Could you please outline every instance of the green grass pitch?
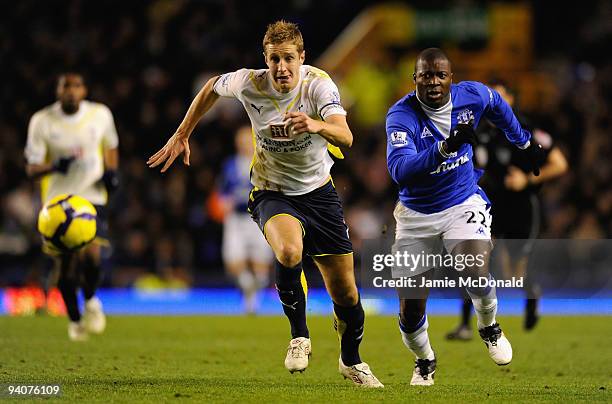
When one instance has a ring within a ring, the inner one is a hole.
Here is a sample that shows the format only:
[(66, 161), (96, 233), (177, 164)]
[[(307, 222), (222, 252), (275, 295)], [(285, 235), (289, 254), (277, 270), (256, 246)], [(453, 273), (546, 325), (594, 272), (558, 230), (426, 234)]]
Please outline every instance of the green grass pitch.
[(309, 319), (313, 348), (310, 366), (304, 374), (289, 374), (282, 365), (289, 337), (286, 319), (279, 317), (109, 317), (107, 332), (84, 343), (69, 342), (66, 333), (66, 319), (45, 317), (25, 318), (0, 317), (0, 383), (58, 383), (62, 385), (61, 401), (102, 402), (339, 402), (352, 403), (375, 402), (474, 402), (483, 400), (501, 402), (539, 402), (612, 401), (612, 352), (610, 336), (612, 325), (609, 317), (545, 317), (532, 333), (524, 333), (519, 317), (501, 317), (500, 321), (514, 348), (514, 362), (507, 367), (498, 367), (489, 359), (483, 343), (478, 339), (467, 342), (446, 342), (442, 336), (457, 323), (454, 317), (431, 317), (429, 332), (439, 361), (435, 385), (431, 387), (413, 387), (409, 385), (413, 359), (400, 340), (395, 317), (369, 316), (366, 320), (366, 332), (362, 348), (362, 356), (386, 387), (378, 392), (356, 388), (337, 373), (338, 345), (329, 317), (313, 317)]

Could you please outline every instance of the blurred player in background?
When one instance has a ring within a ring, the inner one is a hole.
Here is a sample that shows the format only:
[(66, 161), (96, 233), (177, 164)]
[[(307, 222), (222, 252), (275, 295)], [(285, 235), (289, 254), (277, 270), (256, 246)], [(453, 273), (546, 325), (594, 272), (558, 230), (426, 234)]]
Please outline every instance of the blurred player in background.
[(305, 55), (302, 36), (296, 24), (279, 21), (269, 26), (262, 42), (267, 69), (243, 69), (210, 79), (194, 100), (179, 128), (162, 149), (147, 161), (151, 168), (164, 163), (162, 172), (166, 171), (178, 156), (184, 153), (183, 162), (189, 164), (189, 138), (198, 121), (220, 96), (235, 97), (242, 103), (251, 121), (256, 141), (255, 157), (251, 171), (251, 182), (254, 187), (249, 199), (249, 209), (275, 254), (276, 285), (284, 311), (290, 323), (292, 336), (285, 360), (285, 366), (291, 373), (306, 370), (311, 350), (310, 336), (306, 323), (306, 300), (304, 287), (301, 282), (303, 252), (311, 256), (322, 274), (327, 289), (333, 301), (335, 322), (341, 345), (339, 372), (359, 386), (383, 387), (359, 355), (359, 347), (363, 334), (364, 314), (355, 280), (352, 249), (340, 201), (330, 176), (333, 161), (328, 152), (341, 156), (338, 146), (351, 147), (353, 139), (336, 85), (326, 73), (312, 66), (304, 65)]
[[(540, 169), (540, 175), (536, 176), (531, 173), (530, 166), (523, 153), (508, 143), (503, 137), (503, 132), (486, 119), (481, 120), (476, 132), (479, 145), (475, 154), (476, 165), (485, 168), (480, 183), (491, 200), (494, 217), (491, 230), (494, 237), (499, 240), (496, 246), (500, 250), (503, 275), (505, 279), (515, 278), (525, 278), (524, 288), (527, 295), (524, 328), (530, 330), (536, 325), (538, 318), (537, 307), (540, 290), (533, 278), (527, 276), (528, 258), (540, 228), (541, 218), (538, 191), (544, 182), (557, 178), (566, 172), (568, 167), (567, 160), (559, 148), (555, 146), (551, 135), (529, 124), (529, 120), (514, 111), (522, 126), (531, 130), (534, 138), (543, 148), (546, 158), (544, 165)], [(472, 330), (470, 324), (472, 303), (470, 298), (463, 301), (461, 322), (459, 326), (447, 335), (448, 339), (468, 340), (472, 338)], [(511, 107), (515, 108), (516, 95), (503, 81), (494, 80), (489, 84)]]
[[(478, 185), (472, 161), (473, 149), (476, 145), (475, 127), (484, 115), (503, 131), (507, 139), (523, 154), (537, 176), (543, 159), (541, 148), (527, 130), (523, 129), (509, 107), (497, 92), (478, 82), (467, 81), (452, 85), (451, 61), (440, 49), (430, 48), (420, 52), (415, 64), (414, 79), (416, 91), (405, 96), (390, 108), (386, 120), (388, 169), (393, 179), (400, 187), (399, 200), (394, 212), (397, 224), (393, 252), (439, 255), (445, 250), (454, 256), (482, 256), (485, 260), (467, 263), (463, 273), (473, 279), (483, 278), (491, 280), (488, 267), (491, 245), (489, 203), (485, 194)], [(398, 289), (400, 300), (399, 327), (403, 342), (416, 356), (411, 385), (432, 385), (436, 367), (436, 358), (429, 341), (426, 311), (428, 287)], [(512, 348), (496, 320), (497, 304), (495, 286), (470, 286), (467, 291), (473, 301), (478, 321), (478, 329), (493, 361), (499, 365), (507, 365), (512, 359)], [(431, 277), (431, 268), (423, 265), (407, 276)]]
[(227, 159), (223, 165), (220, 183), (220, 192), (225, 213), (224, 220), (222, 251), (223, 259), (226, 270), (233, 278), (243, 293), (246, 313), (255, 313), (256, 307), (257, 291), (268, 286), (269, 280), (269, 274), (273, 257), (272, 251), (247, 211), (247, 204), (252, 186), (250, 182), (250, 165), (252, 161), (254, 149), (252, 135), (252, 130), (250, 126), (242, 126), (236, 131), (235, 138), (236, 154)]
[[(62, 255), (54, 259), (59, 272), (58, 287), (64, 300), (69, 318), (68, 335), (71, 340), (78, 341), (87, 339), (89, 333), (102, 333), (107, 325), (101, 302), (95, 295), (100, 279), (100, 246), (108, 242), (105, 206), (108, 200), (108, 194), (118, 187), (118, 138), (112, 114), (105, 105), (85, 100), (87, 90), (82, 74), (68, 71), (60, 76), (57, 83), (57, 102), (35, 113), (30, 120), (25, 154), (27, 162), (26, 170), (30, 178), (41, 178), (41, 197), (43, 204), (59, 194), (73, 194), (81, 196), (90, 201), (97, 209), (97, 235), (94, 241), (76, 253)], [(77, 289), (82, 288), (85, 299), (85, 311), (82, 317), (77, 302)]]

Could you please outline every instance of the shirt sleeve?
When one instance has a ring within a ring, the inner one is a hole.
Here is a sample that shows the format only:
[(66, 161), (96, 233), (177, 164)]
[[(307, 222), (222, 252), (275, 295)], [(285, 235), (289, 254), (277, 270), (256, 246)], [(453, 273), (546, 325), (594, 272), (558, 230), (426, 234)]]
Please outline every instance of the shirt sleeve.
[(387, 142), (387, 162), (388, 170), (393, 180), (399, 185), (407, 185), (413, 177), (427, 173), (433, 170), (450, 155), (443, 154), (440, 141), (434, 143), (428, 148), (418, 152), (414, 142), (415, 124), (414, 119), (409, 114), (399, 111), (388, 113), (386, 122)]
[(473, 82), (479, 93), (485, 106), (485, 116), (497, 127), (502, 130), (509, 141), (520, 149), (525, 149), (530, 145), (531, 133), (527, 130), (523, 128), (509, 105), (503, 99), (498, 92), (488, 87), (481, 83)]
[(250, 78), (252, 71), (247, 69), (241, 69), (236, 71), (222, 74), (213, 86), (213, 91), (220, 96), (225, 97), (231, 97), (238, 98), (245, 84)]
[(47, 151), (47, 145), (44, 133), (41, 113), (39, 112), (34, 115), (29, 122), (25, 153), (26, 160), (28, 164), (41, 164), (45, 162)]
[(105, 129), (102, 136), (102, 142), (104, 150), (117, 148), (119, 143), (117, 131), (115, 126), (114, 119), (112, 113), (108, 107), (103, 106), (103, 113), (105, 116), (105, 123), (106, 121)]
[(338, 88), (332, 80), (328, 78), (319, 78), (313, 84), (313, 99), (315, 102), (317, 113), (323, 120), (332, 115), (342, 115), (346, 116), (347, 114), (343, 106), (342, 108), (340, 94)]

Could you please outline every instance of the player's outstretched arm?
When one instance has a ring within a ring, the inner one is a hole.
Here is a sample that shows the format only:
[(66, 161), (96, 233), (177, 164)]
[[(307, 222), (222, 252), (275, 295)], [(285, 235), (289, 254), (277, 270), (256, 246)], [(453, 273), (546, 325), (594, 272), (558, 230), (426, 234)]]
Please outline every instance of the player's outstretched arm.
[(285, 123), (291, 134), (298, 135), (304, 133), (316, 133), (323, 137), (330, 143), (335, 146), (348, 148), (352, 146), (353, 136), (344, 115), (336, 114), (328, 116), (325, 121), (316, 120), (311, 118), (303, 112), (289, 112), (285, 114)]
[(214, 104), (219, 97), (213, 90), (214, 85), (219, 76), (215, 76), (208, 81), (193, 100), (183, 120), (176, 131), (162, 148), (148, 159), (147, 164), (149, 168), (153, 168), (165, 163), (161, 170), (163, 174), (173, 163), (177, 157), (183, 154), (183, 163), (188, 166), (189, 162), (190, 151), (188, 142), (190, 136), (198, 122), (202, 117)]

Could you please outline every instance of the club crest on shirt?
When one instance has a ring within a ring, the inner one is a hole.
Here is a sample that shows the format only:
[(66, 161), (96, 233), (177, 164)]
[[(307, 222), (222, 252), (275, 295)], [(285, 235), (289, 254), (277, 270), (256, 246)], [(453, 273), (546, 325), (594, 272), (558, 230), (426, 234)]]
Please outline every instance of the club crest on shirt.
[(391, 138), (390, 143), (395, 147), (400, 147), (404, 146), (408, 144), (407, 139), (407, 132), (397, 131), (393, 131), (390, 136)]
[(471, 109), (466, 109), (462, 111), (457, 115), (457, 122), (460, 124), (468, 124), (469, 122), (474, 120), (474, 115)]

